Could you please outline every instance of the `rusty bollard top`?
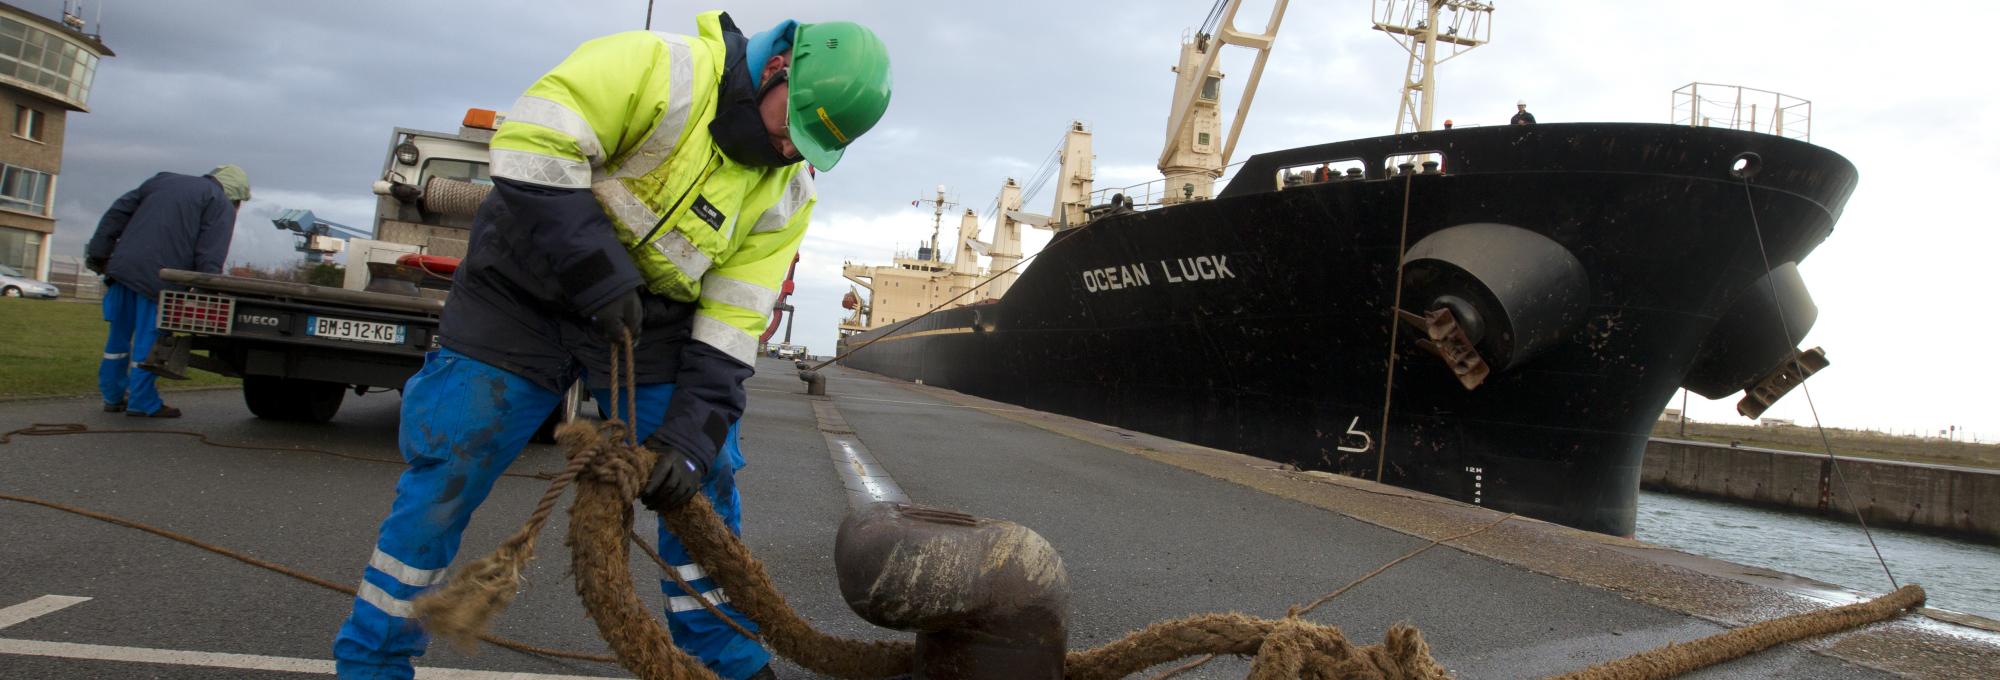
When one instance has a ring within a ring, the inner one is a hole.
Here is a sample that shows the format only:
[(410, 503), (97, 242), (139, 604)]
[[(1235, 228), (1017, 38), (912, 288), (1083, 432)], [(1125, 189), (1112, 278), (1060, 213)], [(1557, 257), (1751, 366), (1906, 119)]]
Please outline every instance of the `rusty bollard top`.
[[(975, 517), (954, 511), (893, 503), (876, 503), (851, 511), (838, 532), (835, 559), (840, 589), (849, 606), (864, 619), (884, 627), (920, 633), (918, 667), (934, 669), (923, 677), (986, 677), (985, 673), (942, 673), (941, 661), (1000, 655), (1013, 664), (1052, 659), (1058, 675), (1066, 638), (1069, 584), (1062, 561), (1052, 545), (1034, 531), (1012, 522)], [(972, 639), (968, 646), (983, 648), (972, 654), (943, 648)]]

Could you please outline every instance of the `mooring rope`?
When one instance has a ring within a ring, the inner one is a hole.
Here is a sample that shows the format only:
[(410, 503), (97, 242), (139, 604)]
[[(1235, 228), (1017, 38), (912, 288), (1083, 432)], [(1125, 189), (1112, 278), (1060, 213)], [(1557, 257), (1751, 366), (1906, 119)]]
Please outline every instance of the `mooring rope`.
[[(1303, 606), (1295, 605), (1287, 616), (1303, 616), (1396, 566), (1441, 545), (1471, 537), (1485, 532), (1515, 518), (1515, 514), (1510, 513), (1497, 520), (1473, 530), (1451, 536), (1435, 539), (1423, 546), (1410, 551), (1396, 558)], [(1218, 657), (1212, 653), (1155, 676), (1150, 680), (1166, 680), (1204, 665)]]
[(1654, 680), (1670, 678), (1718, 663), (1743, 657), (1779, 644), (1842, 631), (1895, 617), (1905, 611), (1914, 611), (1924, 604), (1927, 595), (1920, 585), (1910, 584), (1871, 600), (1839, 607), (1817, 610), (1749, 625), (1684, 643), (1675, 643), (1565, 675), (1556, 676), (1556, 680)]
[(1389, 423), (1398, 350), (1397, 341), (1402, 320), (1398, 317), (1401, 307), (1411, 198), (1415, 172), (1404, 173), (1405, 181), (1404, 196), (1395, 274), (1392, 305), (1388, 311), (1388, 320), (1390, 332), (1388, 341), (1381, 426), (1380, 432), (1382, 439), (1378, 446), (1377, 468), (1374, 481), (1379, 482), (1383, 480), (1386, 463), (1386, 452), (1389, 445)]
[[(893, 332), (929, 315), (983, 287), (1002, 276), (1022, 266), (1046, 251), (1038, 251), (1033, 254), (1027, 255), (1006, 269), (990, 275), (959, 294), (935, 306), (921, 314), (903, 320), (881, 334), (861, 344), (815, 365), (810, 370), (819, 371), (893, 334)], [(1079, 227), (1074, 231), (1081, 231), (1090, 227), (1094, 222)]]
[[(196, 538), (134, 520), (53, 501), (4, 493), (0, 493), (0, 500), (39, 506), (149, 533), (233, 559), (243, 563), (277, 573), (352, 597), (357, 595), (355, 588)], [(558, 658), (613, 663), (617, 661), (613, 656), (581, 653), (531, 645), (495, 635), (482, 634), (477, 639), (505, 648), (525, 653)]]
[[(1811, 390), (1802, 376), (1799, 386), (1808, 404), (1815, 428), (1821, 439), (1842, 495), (1847, 498), (1859, 525), (1893, 590), (1899, 587), (1898, 581), (1887, 563), (1862, 514), (1859, 500), (1850, 491), (1827, 432), (1821, 420), (1811, 395)], [(1770, 287), (1774, 308), (1781, 329), (1783, 346), (1790, 347), (1794, 345), (1775, 280), (1770, 277), (1772, 266), (1765, 244), (1750, 181), (1755, 169), (1753, 164), (1738, 172), (1753, 226), (1753, 233), (1766, 273), (1765, 278)], [(1805, 370), (1795, 354), (1790, 360), (1803, 377)]]
[[(1251, 680), (1306, 677), (1443, 679), (1450, 676), (1434, 659), (1417, 628), (1401, 624), (1391, 627), (1382, 644), (1357, 648), (1336, 627), (1303, 620), (1303, 614), (1434, 546), (1482, 532), (1513, 518), (1509, 515), (1473, 531), (1434, 541), (1277, 620), (1232, 613), (1203, 614), (1150, 625), (1106, 645), (1065, 655), (1064, 674), (1072, 680), (1118, 679), (1154, 666), (1202, 654), (1253, 655)], [(709, 671), (674, 645), (671, 636), (638, 601), (629, 566), (634, 498), (658, 455), (629, 443), (633, 433), (618, 420), (597, 424), (571, 423), (558, 432), (578, 474), (559, 476), (551, 488), (576, 480), (568, 538), (577, 592), (604, 639), (627, 669), (646, 679), (710, 678)], [(910, 671), (915, 647), (907, 642), (848, 639), (821, 633), (789, 606), (759, 562), (721, 520), (705, 497), (698, 495), (681, 508), (661, 515), (668, 528), (736, 607), (765, 631), (763, 638), (775, 652), (814, 672), (840, 678), (881, 678)], [(1887, 618), (1921, 602), (1922, 591), (1913, 587), (1862, 605), (1824, 610), (1732, 631), (1686, 645), (1671, 645), (1573, 676), (1598, 680), (1623, 679), (1631, 668), (1692, 668), (1713, 664), (1777, 644)], [(455, 628), (437, 633), (461, 638), (481, 631), (506, 600), (488, 591), (517, 588), (519, 565), (531, 555), (503, 548), (481, 560), (510, 562), (503, 567), (480, 567), (455, 573), (452, 584), (418, 601), (428, 624)], [(539, 509), (521, 531), (540, 531)], [(487, 572), (513, 578), (503, 581), (476, 578)]]
[[(34, 423), (27, 427), (20, 428), (0, 434), (0, 445), (11, 444), (14, 436), (35, 437), (79, 435), (104, 435), (137, 434), (183, 436), (196, 438), (200, 444), (218, 448), (272, 452), (310, 453), (369, 463), (408, 466), (407, 461), (350, 454), (321, 448), (307, 447), (285, 447), (239, 444), (217, 441), (204, 433), (186, 430), (155, 428), (120, 428), (94, 429), (83, 423)], [(555, 473), (546, 472), (532, 473), (502, 472), (503, 477), (526, 478), (546, 480), (552, 478)]]
[[(642, 544), (632, 530), (634, 499), (658, 456), (638, 445), (636, 432), (616, 418), (598, 424), (570, 423), (559, 429), (558, 439), (568, 452), (568, 465), (555, 476), (523, 526), (488, 555), (454, 570), (448, 584), (417, 599), (418, 612), (431, 632), (465, 646), (477, 639), (532, 654), (595, 661), (613, 660), (646, 680), (715, 679), (713, 673), (679, 647), (637, 598), (626, 548)], [(1306, 613), (1431, 548), (1489, 530), (1513, 518), (1511, 514), (1474, 531), (1433, 541), (1276, 620), (1233, 613), (1201, 614), (1153, 624), (1108, 644), (1065, 655), (1065, 677), (1074, 680), (1122, 678), (1147, 668), (1202, 654), (1254, 655), (1249, 679), (1332, 678), (1448, 679), (1415, 626), (1394, 624), (1381, 644), (1355, 647), (1337, 627), (1303, 620)], [(847, 639), (819, 632), (788, 605), (762, 566), (720, 518), (705, 497), (698, 494), (680, 509), (661, 515), (668, 528), (739, 609), (762, 628), (772, 650), (812, 671), (840, 678), (883, 678), (910, 671), (915, 648), (909, 642)], [(513, 600), (536, 539), (556, 501), (573, 481), (576, 485), (567, 539), (577, 592), (616, 659), (531, 646), (485, 634), (487, 623)], [(1683, 644), (1672, 644), (1564, 676), (1562, 680), (1636, 680), (1670, 677), (1782, 644), (1884, 620), (1922, 605), (1925, 591), (1913, 584), (1871, 601), (1766, 621)], [(0, 499), (39, 505), (159, 535), (353, 596), (351, 588), (228, 549), (129, 520), (37, 499), (0, 493)], [(623, 402), (629, 419), (637, 397), (630, 335), (613, 351), (612, 408)], [(692, 591), (657, 555), (654, 561)], [(35, 434), (99, 433), (67, 429)], [(719, 619), (730, 620), (697, 595)]]

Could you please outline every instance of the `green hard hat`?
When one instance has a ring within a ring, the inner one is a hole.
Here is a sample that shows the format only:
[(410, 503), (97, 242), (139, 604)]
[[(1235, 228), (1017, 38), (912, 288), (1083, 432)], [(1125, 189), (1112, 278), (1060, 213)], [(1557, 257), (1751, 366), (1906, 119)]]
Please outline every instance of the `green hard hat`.
[(891, 72), (887, 46), (869, 29), (853, 22), (826, 22), (799, 25), (793, 42), (787, 106), (790, 114), (789, 137), (803, 157), (820, 170), (832, 169), (841, 158), (845, 147), (873, 127), (882, 118), (891, 97)]

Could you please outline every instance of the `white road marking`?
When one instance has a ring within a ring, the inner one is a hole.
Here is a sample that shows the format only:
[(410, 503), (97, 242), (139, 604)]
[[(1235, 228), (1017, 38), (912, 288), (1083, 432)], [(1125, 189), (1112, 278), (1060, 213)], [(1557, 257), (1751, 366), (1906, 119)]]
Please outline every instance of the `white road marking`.
[[(848, 435), (823, 434), (831, 446), (836, 446), (842, 461), (835, 466), (848, 486), (860, 485), (872, 502), (910, 503), (909, 498), (886, 473), (880, 476), (866, 474), (870, 470), (881, 470), (865, 447), (858, 439)], [(865, 504), (859, 498), (850, 498), (851, 505), (858, 507)]]
[[(336, 671), (334, 661), (228, 653), (173, 650), (0, 638), (0, 655), (17, 655), (139, 663), (143, 663), (333, 675)], [(417, 666), (415, 677), (421, 680), (605, 680), (618, 676), (584, 676), (440, 668)], [(47, 595), (0, 610), (0, 629), (92, 599), (85, 597)]]
[(0, 630), (21, 623), (30, 619), (90, 600), (91, 598), (85, 597), (54, 595), (45, 595), (38, 598), (0, 610)]

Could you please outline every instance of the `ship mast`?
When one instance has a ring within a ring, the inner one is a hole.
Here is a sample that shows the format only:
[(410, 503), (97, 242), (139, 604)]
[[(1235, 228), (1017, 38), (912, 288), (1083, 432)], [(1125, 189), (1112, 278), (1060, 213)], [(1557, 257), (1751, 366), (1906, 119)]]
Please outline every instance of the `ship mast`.
[(934, 209), (933, 236), (929, 243), (928, 257), (919, 258), (935, 262), (941, 262), (941, 255), (942, 249), (939, 242), (941, 235), (941, 224), (942, 216), (946, 208), (958, 205), (946, 197), (944, 185), (940, 184), (936, 188), (935, 198), (925, 199), (920, 199), (914, 203), (932, 205)]
[[(1389, 35), (1410, 54), (1398, 109), (1396, 133), (1432, 131), (1436, 91), (1435, 66), (1487, 42), (1490, 36), (1492, 4), (1473, 0), (1375, 0), (1371, 16), (1374, 28)], [(1449, 53), (1440, 58), (1437, 51), (1439, 42), (1449, 46)]]

